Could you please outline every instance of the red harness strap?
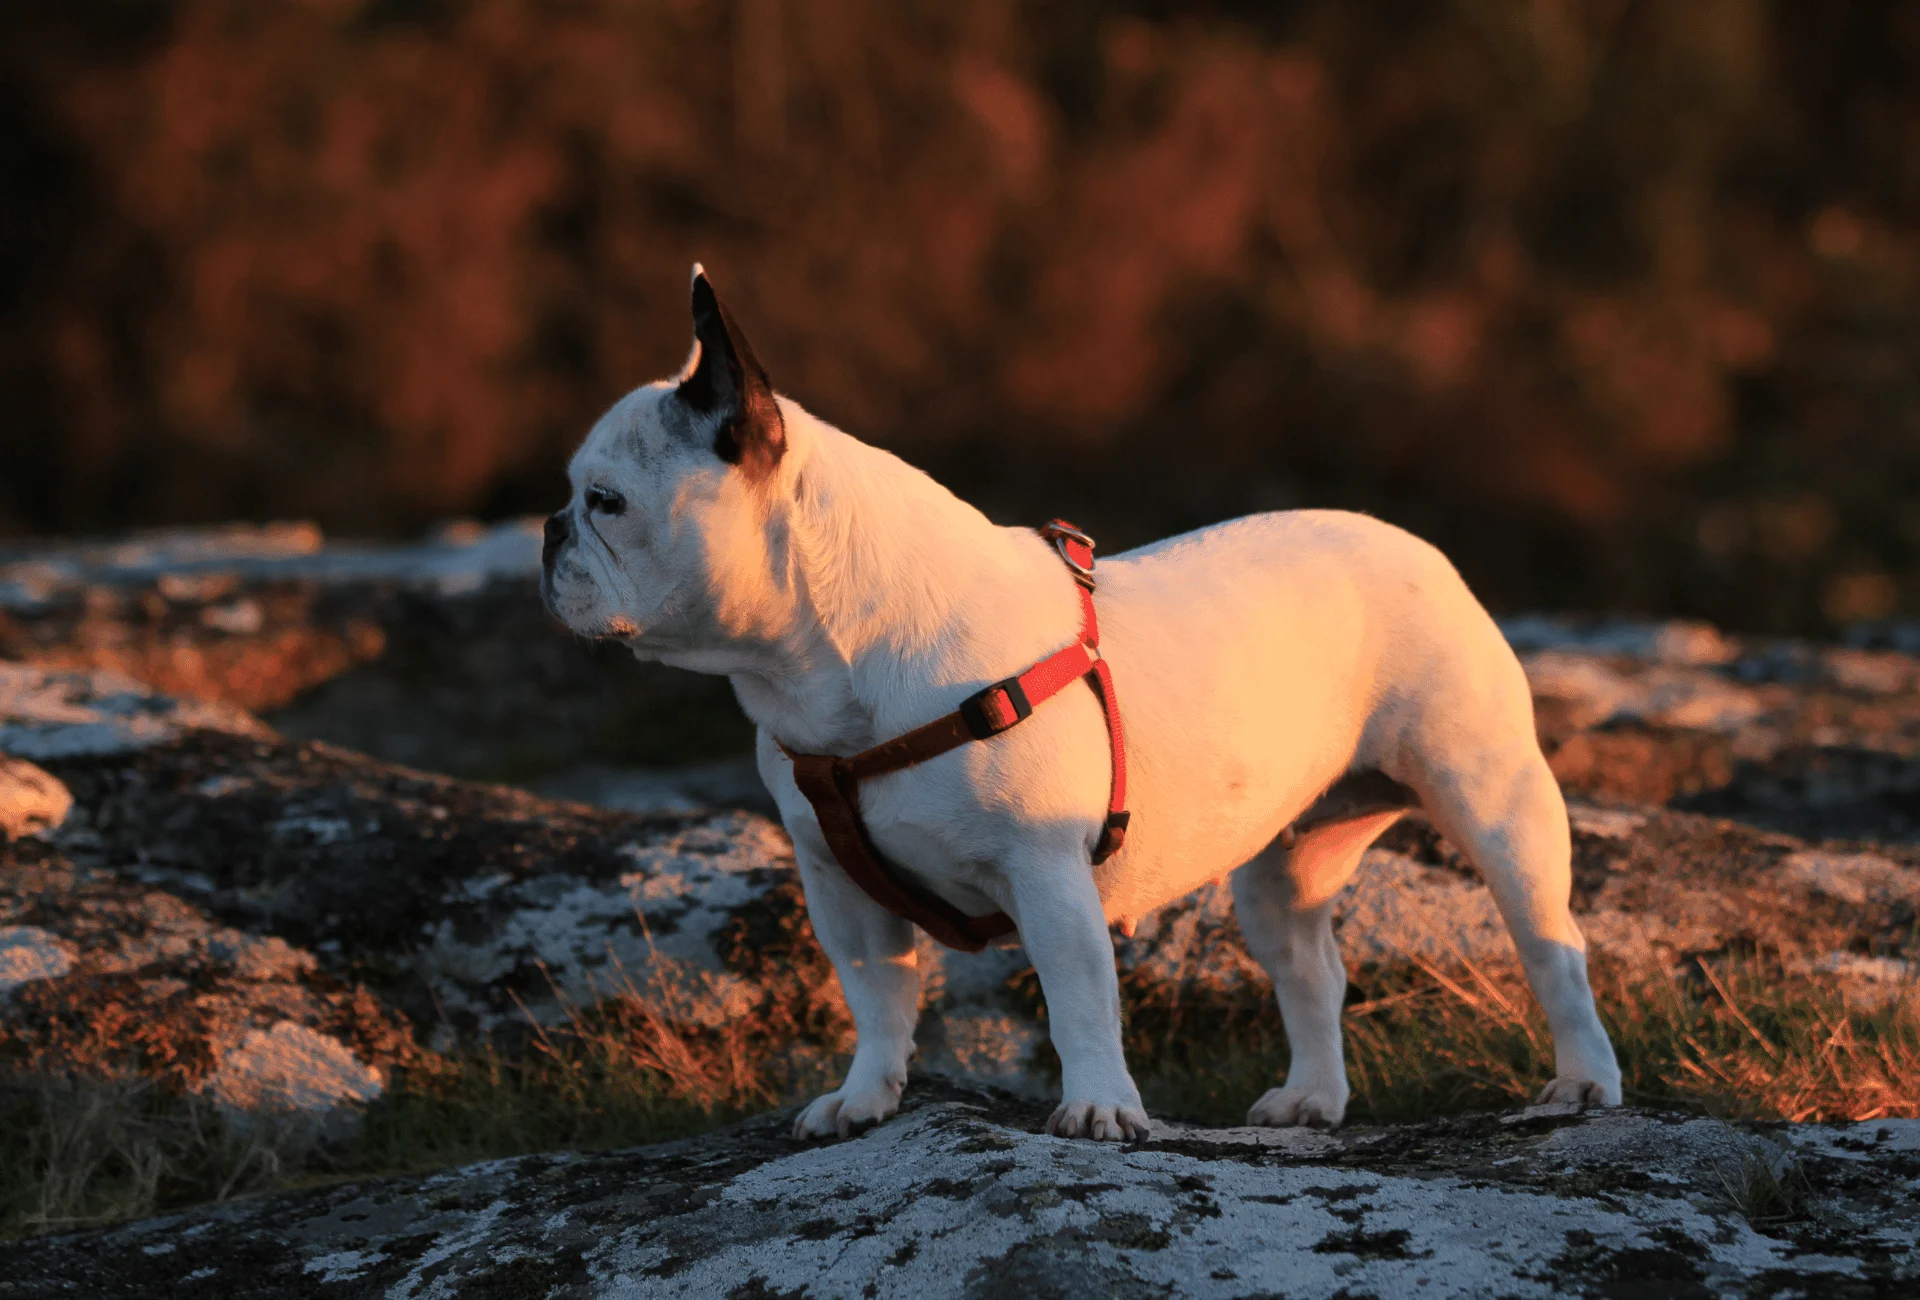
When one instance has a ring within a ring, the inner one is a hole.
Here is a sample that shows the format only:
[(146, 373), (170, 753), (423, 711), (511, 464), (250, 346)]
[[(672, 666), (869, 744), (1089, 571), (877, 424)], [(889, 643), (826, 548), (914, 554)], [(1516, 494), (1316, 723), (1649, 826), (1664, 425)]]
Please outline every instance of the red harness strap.
[(1040, 531), (1054, 545), (1080, 585), (1083, 615), (1080, 639), (1018, 675), (994, 684), (966, 699), (956, 711), (885, 743), (847, 757), (786, 752), (793, 764), (795, 783), (810, 802), (833, 855), (850, 878), (885, 909), (917, 925), (942, 944), (965, 951), (979, 951), (991, 940), (1014, 931), (1014, 922), (1003, 912), (973, 917), (914, 881), (882, 856), (872, 842), (858, 807), (859, 781), (910, 767), (968, 743), (997, 736), (1031, 715), (1033, 709), (1082, 677), (1089, 683), (1102, 705), (1111, 746), (1112, 778), (1108, 814), (1091, 860), (1101, 864), (1122, 846), (1127, 826), (1124, 735), (1109, 666), (1099, 653), (1099, 634), (1093, 599), (1093, 540), (1063, 520), (1055, 520)]

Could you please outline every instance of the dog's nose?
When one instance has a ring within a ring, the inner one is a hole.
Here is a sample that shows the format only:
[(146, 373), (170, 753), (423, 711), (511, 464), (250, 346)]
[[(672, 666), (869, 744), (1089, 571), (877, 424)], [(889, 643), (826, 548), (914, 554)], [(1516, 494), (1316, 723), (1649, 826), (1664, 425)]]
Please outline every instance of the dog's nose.
[(564, 509), (550, 516), (545, 522), (543, 533), (542, 567), (551, 568), (555, 556), (559, 549), (569, 539), (571, 531), (567, 513)]

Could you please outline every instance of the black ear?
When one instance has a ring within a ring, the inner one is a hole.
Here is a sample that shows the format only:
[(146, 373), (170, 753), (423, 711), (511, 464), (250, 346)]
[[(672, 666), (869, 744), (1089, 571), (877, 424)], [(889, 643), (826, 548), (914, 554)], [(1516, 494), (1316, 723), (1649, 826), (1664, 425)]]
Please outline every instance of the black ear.
[(713, 448), (720, 457), (757, 479), (771, 472), (785, 451), (786, 442), (783, 421), (770, 383), (745, 336), (716, 295), (701, 265), (693, 268), (691, 305), (697, 353), (692, 370), (681, 380), (676, 394), (693, 412), (718, 418)]

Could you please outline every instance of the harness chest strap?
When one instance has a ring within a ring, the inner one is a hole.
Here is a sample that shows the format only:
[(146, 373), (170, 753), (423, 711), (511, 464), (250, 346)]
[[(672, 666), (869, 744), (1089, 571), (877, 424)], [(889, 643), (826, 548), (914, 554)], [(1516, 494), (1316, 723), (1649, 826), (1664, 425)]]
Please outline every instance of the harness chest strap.
[(912, 880), (882, 856), (872, 842), (859, 809), (858, 782), (921, 763), (965, 744), (999, 735), (1030, 716), (1033, 709), (1080, 678), (1087, 681), (1101, 703), (1110, 745), (1112, 772), (1108, 813), (1091, 860), (1101, 864), (1122, 846), (1127, 826), (1124, 734), (1110, 669), (1099, 653), (1099, 632), (1093, 600), (1093, 541), (1064, 520), (1056, 520), (1039, 531), (1053, 543), (1080, 587), (1083, 621), (1079, 640), (1016, 676), (990, 686), (968, 698), (953, 712), (882, 744), (847, 757), (797, 753), (780, 746), (792, 762), (796, 785), (813, 807), (824, 837), (839, 865), (860, 888), (888, 911), (917, 925), (942, 944), (964, 951), (977, 951), (1016, 928), (1005, 912), (973, 917)]

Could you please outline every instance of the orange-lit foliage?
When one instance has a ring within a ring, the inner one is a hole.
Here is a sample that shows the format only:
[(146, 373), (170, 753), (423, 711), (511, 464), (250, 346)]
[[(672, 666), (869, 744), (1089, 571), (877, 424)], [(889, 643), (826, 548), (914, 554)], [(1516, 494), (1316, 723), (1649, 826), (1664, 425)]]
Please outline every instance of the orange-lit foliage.
[(0, 229), (11, 431), (0, 456), (0, 528), (72, 528), (236, 514), (311, 514), (338, 528), (406, 529), (445, 512), (534, 508), (550, 499), (566, 448), (610, 395), (675, 363), (685, 346), (684, 275), (697, 256), (717, 274), (783, 387), (849, 426), (935, 466), (1009, 515), (1070, 510), (1124, 541), (1246, 509), (1303, 501), (1373, 508), (1436, 538), (1499, 600), (1684, 607), (1748, 625), (1794, 626), (1920, 610), (1910, 571), (1920, 538), (1920, 10), (1893, 0), (1847, 5), (1571, 0), (1443, 6), (1406, 3), (947, 5), (870, 0), (180, 0), (151, 7), (75, 1), (0, 18), (10, 217)]

